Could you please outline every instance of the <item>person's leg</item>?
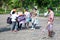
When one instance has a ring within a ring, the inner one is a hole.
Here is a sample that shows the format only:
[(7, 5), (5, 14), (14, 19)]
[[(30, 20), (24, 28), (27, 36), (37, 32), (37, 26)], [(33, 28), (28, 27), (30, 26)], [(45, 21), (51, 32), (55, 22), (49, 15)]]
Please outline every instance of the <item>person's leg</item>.
[(36, 26), (36, 24), (34, 24), (34, 29)]
[(26, 27), (26, 22), (25, 24), (25, 29)]
[(32, 30), (34, 27), (34, 23), (32, 23)]
[(27, 22), (26, 25), (27, 28), (29, 28), (29, 22)]
[(15, 30), (16, 32), (18, 28), (18, 23), (16, 21)]
[(15, 31), (14, 30), (16, 23), (17, 22), (12, 22), (11, 31)]
[(19, 24), (20, 30), (22, 29), (22, 24), (23, 23)]
[(48, 36), (51, 37), (51, 33), (48, 29)]
[(50, 37), (50, 33), (51, 35), (50, 30), (50, 23), (49, 21), (47, 26), (48, 34), (49, 38)]
[(35, 29), (35, 25), (36, 26), (33, 22), (32, 24), (32, 28), (30, 29)]
[(17, 27), (18, 31), (22, 29), (21, 28), (22, 25), (19, 21), (18, 24), (18, 29)]
[(50, 28), (51, 36), (53, 35), (53, 24), (50, 24)]
[(29, 28), (29, 26), (30, 18), (27, 18), (26, 21), (26, 27)]
[(19, 21), (18, 24), (18, 31), (20, 27), (19, 26)]
[(52, 37), (53, 30), (52, 25), (52, 24), (49, 25), (48, 36), (51, 37)]
[(52, 35), (52, 31), (48, 31), (48, 36), (50, 37), (54, 37)]

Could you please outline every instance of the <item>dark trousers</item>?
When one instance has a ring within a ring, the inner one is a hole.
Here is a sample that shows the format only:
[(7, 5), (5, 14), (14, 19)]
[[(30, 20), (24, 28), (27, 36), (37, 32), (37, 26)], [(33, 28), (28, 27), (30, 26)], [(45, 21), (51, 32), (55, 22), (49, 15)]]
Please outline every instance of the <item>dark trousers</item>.
[(21, 30), (22, 28), (22, 24), (19, 24), (19, 21), (18, 24), (18, 30)]
[(19, 21), (18, 23), (18, 29), (19, 27)]

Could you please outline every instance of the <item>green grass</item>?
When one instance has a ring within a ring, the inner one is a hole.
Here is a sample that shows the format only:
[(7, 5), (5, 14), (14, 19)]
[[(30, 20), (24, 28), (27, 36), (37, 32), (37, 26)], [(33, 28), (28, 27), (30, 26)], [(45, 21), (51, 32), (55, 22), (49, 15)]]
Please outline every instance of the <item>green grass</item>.
[(60, 16), (60, 13), (56, 13), (55, 16)]
[[(9, 14), (11, 10), (7, 10), (6, 13), (5, 12), (5, 10), (4, 9), (0, 9), (0, 14), (5, 14)], [(55, 16), (60, 16), (60, 12), (56, 12), (55, 10)], [(41, 11), (40, 10), (40, 14), (45, 12)]]
[(10, 10), (7, 10), (6, 13), (4, 9), (0, 9), (0, 14), (9, 14), (10, 12)]

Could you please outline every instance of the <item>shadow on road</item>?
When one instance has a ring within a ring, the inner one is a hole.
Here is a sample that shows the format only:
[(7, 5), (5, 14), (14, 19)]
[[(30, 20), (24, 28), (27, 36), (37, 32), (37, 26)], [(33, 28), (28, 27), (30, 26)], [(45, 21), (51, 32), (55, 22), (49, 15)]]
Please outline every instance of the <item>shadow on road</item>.
[[(35, 29), (40, 29), (42, 27), (40, 26), (36, 26)], [(23, 30), (28, 28), (26, 27), (22, 27)], [(32, 26), (29, 26), (30, 29)]]
[(3, 32), (10, 31), (10, 28), (4, 27), (5, 28), (0, 28), (0, 32)]
[[(36, 26), (35, 29), (39, 29), (43, 26)], [(33, 26), (28, 27), (31, 28)]]
[[(3, 32), (10, 31), (10, 28), (4, 27), (5, 28), (0, 28), (0, 32)], [(39, 26), (35, 27), (35, 29), (40, 29), (41, 27), (42, 26)], [(28, 29), (26, 27), (22, 27), (22, 30)], [(32, 26), (28, 27), (31, 28), (31, 27)]]

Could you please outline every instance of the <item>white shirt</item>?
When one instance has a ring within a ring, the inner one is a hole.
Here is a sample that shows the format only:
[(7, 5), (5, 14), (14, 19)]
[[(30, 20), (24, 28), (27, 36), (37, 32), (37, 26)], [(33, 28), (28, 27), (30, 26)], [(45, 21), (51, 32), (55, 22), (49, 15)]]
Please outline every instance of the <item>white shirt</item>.
[(24, 13), (26, 16), (27, 17), (29, 18), (31, 16), (30, 13), (30, 12), (26, 12)]
[(10, 21), (15, 22), (16, 21), (16, 17), (18, 17), (18, 15), (16, 14), (12, 14), (11, 18), (13, 19)]

